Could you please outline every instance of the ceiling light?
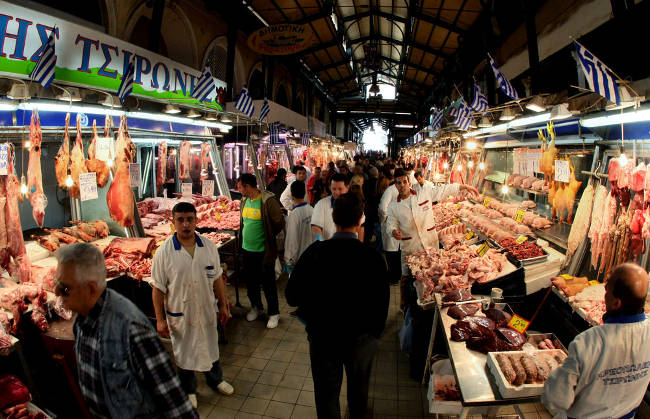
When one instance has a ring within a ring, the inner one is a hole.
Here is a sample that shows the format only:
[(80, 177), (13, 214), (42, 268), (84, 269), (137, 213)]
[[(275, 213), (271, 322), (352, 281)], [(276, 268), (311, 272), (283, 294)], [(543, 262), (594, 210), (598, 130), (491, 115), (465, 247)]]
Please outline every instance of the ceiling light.
[(229, 123), (233, 121), (229, 118), (227, 114), (222, 114), (221, 119), (221, 121), (225, 123)]
[(201, 116), (201, 114), (195, 110), (194, 109), (190, 109), (187, 114), (186, 117), (191, 118), (196, 118)]
[(628, 160), (625, 154), (626, 153), (621, 153), (619, 157), (619, 163), (621, 168), (626, 166), (628, 162)]
[(650, 121), (650, 109), (641, 109), (630, 112), (622, 113), (618, 113), (610, 115), (589, 118), (581, 120), (581, 125), (587, 128), (630, 123)]
[(440, 178), (440, 174), (439, 173), (435, 173), (434, 177), (435, 179), (439, 179)]
[(460, 164), (457, 168), (457, 169), (459, 172), (463, 170), (462, 164), (461, 166)]
[(482, 117), (479, 122), (478, 127), (483, 128), (491, 127), (492, 125), (492, 123), (488, 117)]
[(544, 100), (540, 95), (536, 96), (530, 101), (525, 105), (527, 109), (536, 112), (541, 112), (545, 110), (546, 108), (544, 104)]
[(209, 121), (213, 121), (217, 120), (217, 119), (216, 115), (211, 113), (207, 113), (205, 119)]
[(121, 107), (121, 103), (118, 97), (111, 95), (107, 94), (103, 100), (99, 102), (101, 105), (109, 107)]
[(449, 167), (447, 162), (445, 161), (443, 164), (443, 168), (446, 169)]
[(469, 161), (467, 165), (468, 165), (468, 168), (472, 169), (474, 164), (473, 161)]
[(480, 162), (479, 165), (479, 170), (484, 170), (485, 168), (485, 164), (484, 162)]
[(565, 119), (571, 117), (573, 114), (569, 111), (567, 102), (563, 104), (557, 105), (553, 107), (551, 111), (550, 120), (556, 120)]
[(12, 84), (12, 85), (8, 93), (7, 92), (7, 97), (11, 99), (21, 100), (30, 98), (29, 90), (26, 84), (20, 82), (16, 82)]
[(180, 108), (171, 104), (166, 104), (163, 110), (164, 113), (172, 114), (176, 114), (181, 112)]
[(501, 188), (501, 192), (505, 195), (506, 194), (508, 194), (509, 190), (508, 186), (507, 185), (503, 185)]
[(81, 97), (79, 89), (74, 87), (66, 87), (65, 90), (56, 96), (56, 99), (63, 101), (69, 101), (74, 102), (81, 101)]
[(69, 173), (65, 181), (65, 183), (66, 187), (71, 188), (74, 184), (74, 182), (70, 174)]
[(511, 108), (506, 108), (502, 113), (500, 117), (500, 120), (505, 121), (509, 121), (515, 118), (516, 116), (515, 111)]

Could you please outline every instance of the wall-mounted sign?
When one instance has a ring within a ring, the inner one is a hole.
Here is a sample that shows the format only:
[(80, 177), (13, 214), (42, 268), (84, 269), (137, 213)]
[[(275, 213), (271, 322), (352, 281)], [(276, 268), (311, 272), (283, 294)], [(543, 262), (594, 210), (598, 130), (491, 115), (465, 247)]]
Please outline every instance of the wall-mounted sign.
[(303, 25), (297, 24), (279, 24), (262, 28), (250, 35), (248, 39), (248, 44), (249, 48), (258, 53), (268, 55), (287, 55), (296, 53), (309, 47), (313, 42), (313, 32), (311, 28), (308, 24)]
[[(68, 21), (0, 0), (0, 73), (26, 79), (29, 75), (39, 59), (42, 49), (54, 27), (56, 26), (56, 39), (55, 44), (57, 59), (55, 74), (56, 80), (83, 86), (88, 86), (117, 92), (131, 57), (135, 57), (135, 70), (133, 95), (173, 101), (182, 99), (185, 104), (199, 102), (189, 96), (202, 72), (103, 33)], [(223, 81), (215, 79), (216, 88), (227, 86)], [(214, 92), (209, 98), (213, 100), (218, 93)]]

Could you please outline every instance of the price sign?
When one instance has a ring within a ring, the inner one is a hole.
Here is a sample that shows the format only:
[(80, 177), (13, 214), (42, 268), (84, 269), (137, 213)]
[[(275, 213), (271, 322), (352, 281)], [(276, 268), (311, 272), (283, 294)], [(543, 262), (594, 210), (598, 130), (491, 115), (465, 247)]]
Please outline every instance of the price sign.
[(155, 247), (152, 251), (152, 257), (156, 255), (155, 254), (157, 250), (164, 242), (165, 241), (160, 241), (156, 243)]
[(486, 207), (488, 207), (491, 200), (490, 198), (485, 198), (483, 202), (483, 205)]
[(483, 243), (477, 250), (477, 254), (481, 257), (488, 251), (489, 247), (487, 243)]
[(142, 186), (141, 185), (140, 168), (140, 164), (138, 163), (131, 163), (129, 167), (130, 182), (130, 186), (133, 188)]
[(459, 219), (457, 218), (453, 219), (452, 222), (453, 224), (457, 224), (459, 223)]
[(115, 154), (112, 151), (114, 147), (113, 139), (110, 137), (98, 137), (96, 144), (95, 156), (98, 160), (107, 161)]
[(530, 322), (521, 317), (516, 314), (514, 314), (511, 319), (508, 323), (507, 326), (513, 329), (522, 334), (526, 333), (525, 332), (528, 328), (530, 324)]
[(525, 212), (524, 210), (518, 209), (514, 217), (514, 218), (518, 223), (522, 223), (524, 218)]
[(221, 219), (221, 217), (219, 212), (217, 211), (216, 210), (215, 215), (216, 218), (219, 222)]
[(456, 205), (456, 209), (460, 209), (461, 205), (462, 204), (458, 203)]
[(8, 150), (9, 145), (7, 144), (0, 144), (0, 175), (8, 175), (9, 149)]
[(189, 183), (182, 183), (182, 195), (183, 197), (187, 197), (192, 196), (192, 183), (191, 183), (187, 182)]
[(573, 278), (573, 276), (566, 274), (562, 274), (561, 277), (567, 280), (569, 280)]
[(213, 196), (214, 194), (214, 181), (212, 180), (203, 180), (202, 185), (202, 195), (205, 196)]
[(80, 200), (83, 201), (97, 199), (98, 197), (96, 174), (94, 171), (89, 173), (82, 173), (79, 175), (80, 193)]
[(225, 211), (226, 211), (227, 207), (226, 203), (225, 202), (220, 206), (222, 206), (222, 210)]
[(175, 229), (173, 223), (170, 223), (170, 228), (172, 233), (175, 233)]
[(566, 182), (568, 183), (570, 179), (570, 172), (569, 161), (563, 160), (555, 160), (555, 174), (554, 181)]
[(474, 233), (473, 231), (469, 231), (465, 236), (466, 241), (467, 240), (470, 240), (473, 236), (474, 238)]
[(528, 237), (524, 235), (521, 235), (515, 240), (516, 244), (521, 244), (528, 240)]
[(590, 280), (589, 283), (590, 286), (601, 285), (599, 284), (601, 283), (596, 280)]

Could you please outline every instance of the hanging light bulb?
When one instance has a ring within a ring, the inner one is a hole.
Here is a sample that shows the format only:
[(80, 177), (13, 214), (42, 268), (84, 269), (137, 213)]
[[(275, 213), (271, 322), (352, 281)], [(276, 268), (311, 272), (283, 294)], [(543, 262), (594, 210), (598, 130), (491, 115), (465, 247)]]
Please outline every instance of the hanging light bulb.
[(65, 186), (69, 188), (73, 186), (74, 182), (70, 174), (69, 173), (65, 181)]
[(479, 170), (484, 170), (485, 168), (485, 164), (484, 162), (480, 162), (479, 165)]
[(24, 143), (24, 148), (26, 149), (30, 149), (31, 147), (31, 142), (30, 140), (26, 140)]
[(110, 168), (113, 167), (113, 161), (114, 160), (110, 159), (108, 161), (107, 159), (107, 163), (106, 161), (108, 167)]
[(444, 162), (443, 164), (443, 168), (446, 169), (449, 167), (447, 162)]
[(20, 192), (23, 196), (27, 194), (28, 191), (27, 186), (25, 181), (25, 177), (24, 174), (21, 178)]
[(462, 164), (461, 166), (460, 164), (457, 168), (457, 169), (459, 172), (463, 170)]
[(435, 173), (434, 178), (434, 179), (438, 180), (440, 178), (440, 174), (439, 173)]
[(619, 157), (619, 162), (621, 167), (625, 167), (627, 165), (628, 161), (628, 160), (624, 152), (623, 151)]
[(469, 166), (467, 167), (471, 169), (472, 167), (473, 169), (474, 164), (473, 161), (469, 161), (467, 165)]
[(507, 185), (503, 185), (501, 189), (501, 191), (504, 195), (509, 193), (509, 189)]

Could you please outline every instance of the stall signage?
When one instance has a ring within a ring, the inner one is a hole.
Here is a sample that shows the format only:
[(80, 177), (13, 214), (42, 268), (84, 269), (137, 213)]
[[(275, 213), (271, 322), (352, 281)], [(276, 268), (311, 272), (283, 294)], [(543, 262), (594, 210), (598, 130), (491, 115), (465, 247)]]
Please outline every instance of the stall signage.
[(465, 236), (466, 241), (467, 240), (470, 240), (473, 236), (474, 238), (474, 233), (473, 231), (469, 231)]
[(569, 161), (565, 160), (555, 160), (555, 176), (553, 180), (568, 183), (570, 180), (570, 172)]
[(202, 185), (202, 195), (205, 196), (213, 196), (214, 194), (214, 181), (212, 180), (203, 180)]
[(513, 314), (512, 319), (508, 322), (507, 326), (513, 329), (522, 334), (526, 333), (525, 332), (528, 328), (530, 324), (530, 322), (516, 314)]
[(528, 240), (528, 237), (524, 235), (521, 235), (515, 240), (516, 244), (521, 244)]
[(280, 24), (264, 27), (256, 31), (249, 36), (247, 43), (250, 49), (258, 53), (266, 55), (287, 55), (296, 53), (309, 47), (313, 42), (313, 32), (308, 24)]
[[(121, 81), (121, 77), (126, 71), (131, 57), (135, 58), (135, 71), (132, 95), (167, 101), (181, 100), (183, 104), (200, 102), (190, 96), (202, 72), (103, 33), (66, 20), (0, 0), (0, 74), (27, 79), (38, 60), (51, 32), (56, 28), (56, 81), (73, 83), (82, 87), (87, 86), (117, 92)], [(226, 85), (222, 80), (214, 79), (216, 87), (225, 89)], [(214, 91), (209, 98), (213, 100), (218, 94)]]
[(518, 209), (514, 217), (514, 218), (518, 223), (522, 223), (525, 213), (525, 211), (521, 209)]
[(568, 274), (562, 274), (561, 277), (567, 280), (569, 280), (573, 278), (574, 277)]
[(191, 197), (192, 195), (192, 183), (188, 182), (186, 183), (182, 183), (182, 196), (185, 197)]
[(130, 186), (133, 188), (139, 187), (141, 186), (140, 165), (139, 163), (131, 163), (129, 167), (130, 182)]
[(95, 172), (90, 172), (88, 173), (83, 173), (79, 174), (80, 194), (80, 198), (81, 202), (89, 200), (97, 199), (98, 197), (96, 174)]
[(481, 257), (486, 253), (489, 248), (488, 244), (487, 243), (483, 243), (477, 250), (477, 254)]
[(486, 207), (488, 207), (491, 200), (490, 198), (485, 198), (483, 202), (483, 205)]
[(114, 140), (110, 137), (98, 137), (96, 144), (96, 158), (105, 162), (111, 159), (115, 155), (114, 144)]
[(8, 160), (9, 156), (8, 149), (9, 145), (7, 144), (0, 144), (0, 175), (8, 175)]

